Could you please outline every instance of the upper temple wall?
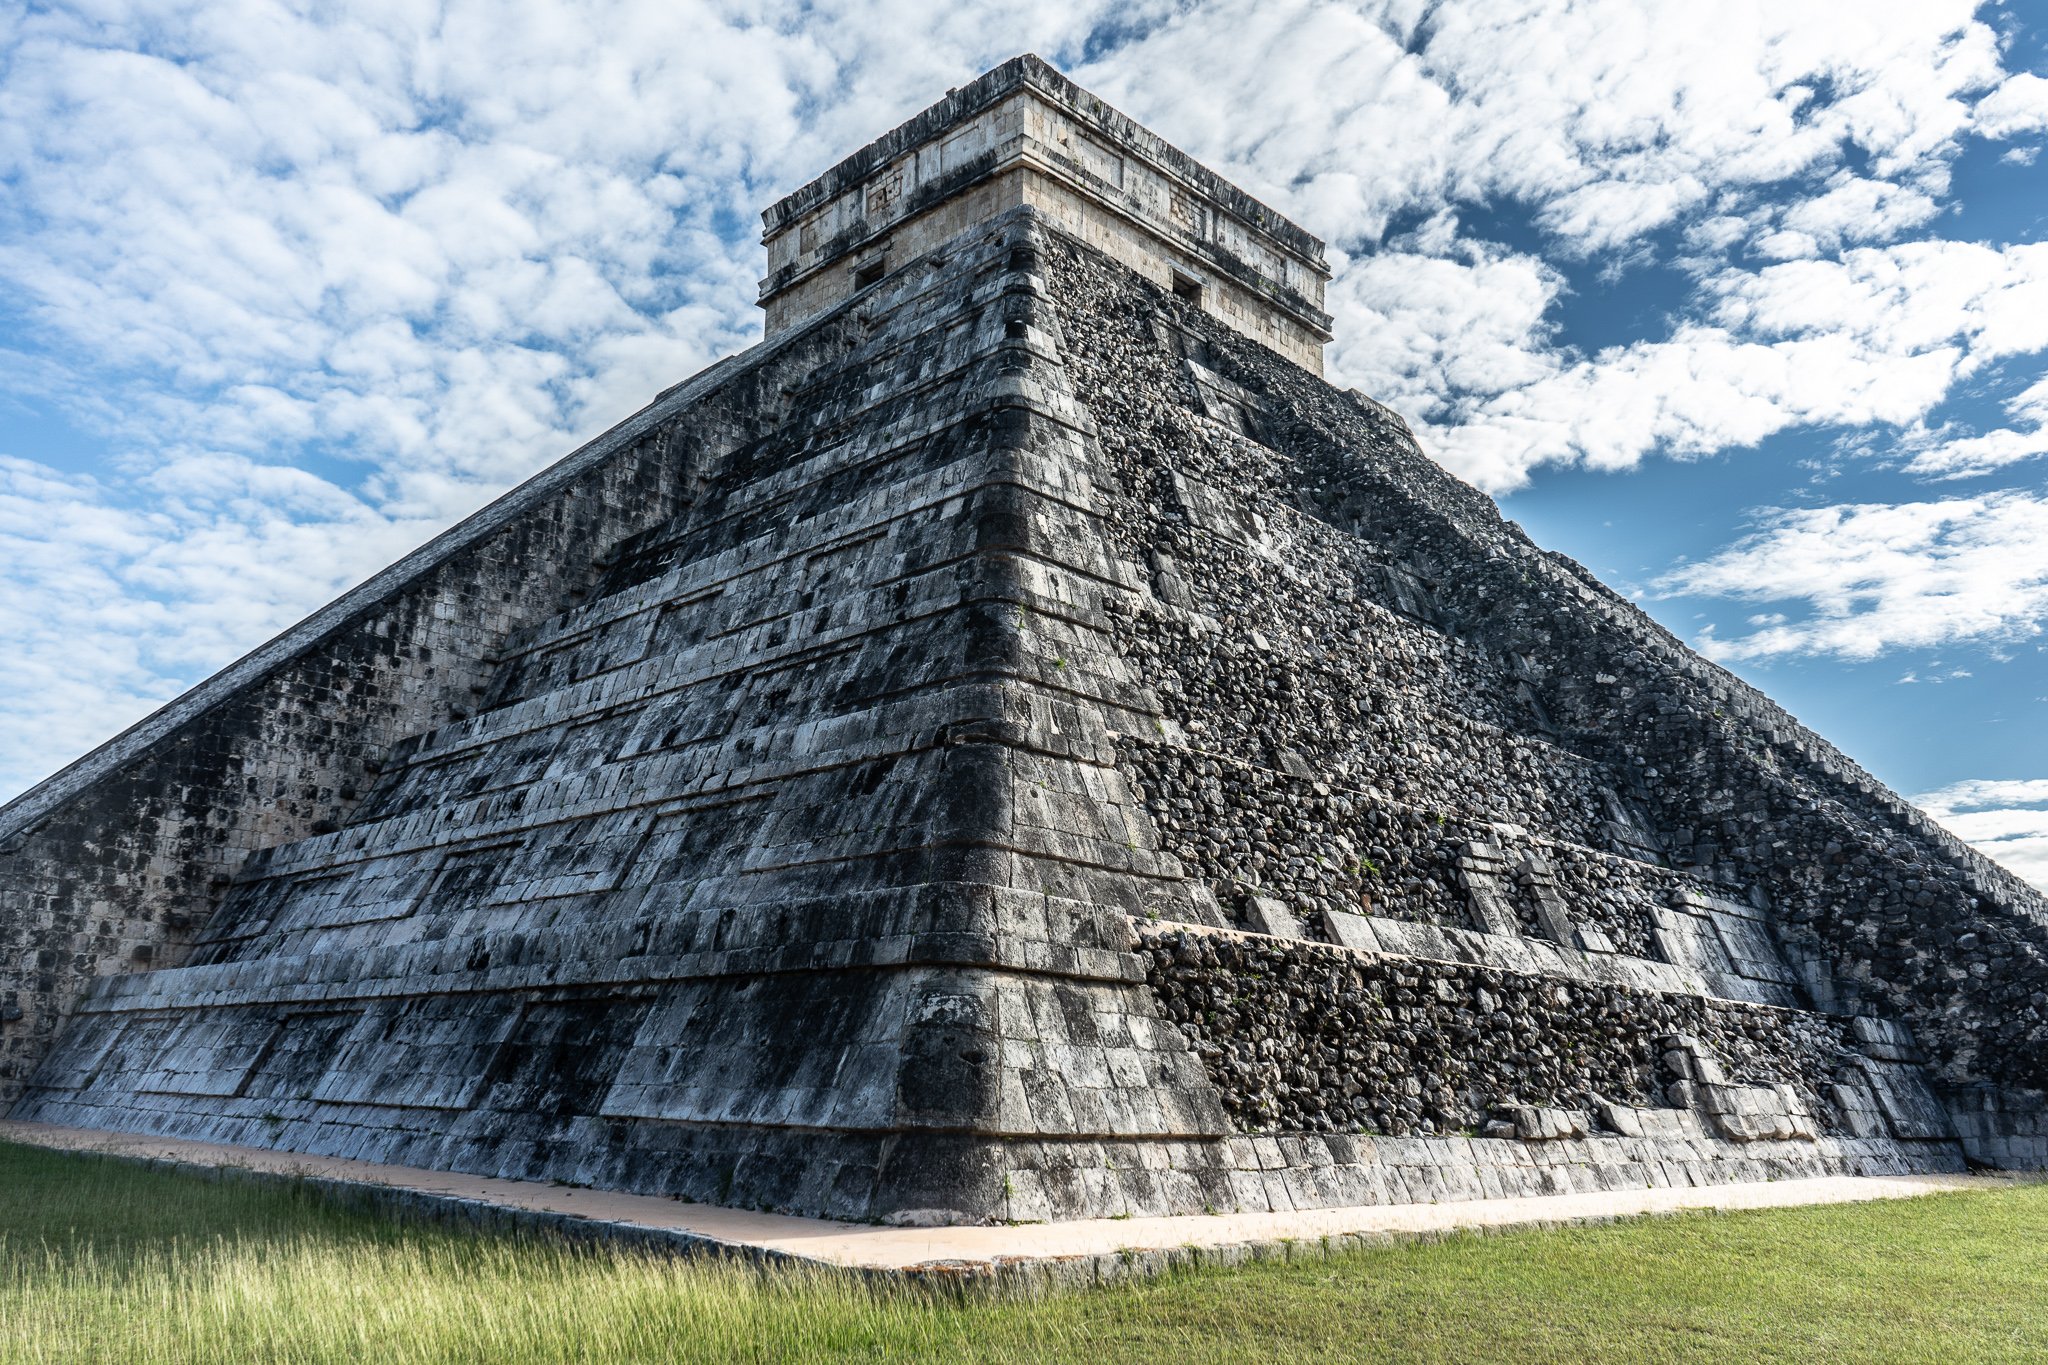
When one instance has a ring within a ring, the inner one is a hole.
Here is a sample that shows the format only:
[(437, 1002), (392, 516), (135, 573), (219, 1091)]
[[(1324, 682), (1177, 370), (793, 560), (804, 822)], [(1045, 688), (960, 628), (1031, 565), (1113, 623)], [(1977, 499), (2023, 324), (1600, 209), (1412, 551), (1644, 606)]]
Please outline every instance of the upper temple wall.
[(768, 336), (779, 335), (852, 296), (900, 264), (934, 250), (964, 230), (1027, 203), (1057, 226), (1310, 371), (1320, 373), (1330, 320), (1323, 307), (1328, 271), (1321, 242), (1070, 82), (1034, 56), (1009, 61), (859, 152), (764, 212), (768, 272), (760, 287)]

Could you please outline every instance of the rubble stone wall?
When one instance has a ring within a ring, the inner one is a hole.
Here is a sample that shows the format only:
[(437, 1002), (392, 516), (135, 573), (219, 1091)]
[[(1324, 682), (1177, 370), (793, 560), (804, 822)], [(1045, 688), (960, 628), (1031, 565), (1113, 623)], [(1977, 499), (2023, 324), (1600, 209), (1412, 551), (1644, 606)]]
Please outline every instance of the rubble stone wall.
[(1830, 1094), (1847, 1059), (1845, 1023), (1802, 1012), (1520, 974), (1482, 966), (1366, 955), (1283, 938), (1159, 929), (1142, 935), (1148, 982), (1219, 1078), (1227, 1107), (1246, 1131), (1358, 1132), (1396, 1136), (1477, 1135), (1504, 1112), (1522, 1105), (1596, 1113), (1606, 1106), (1676, 1110), (1669, 1088), (1686, 1077), (1666, 1057), (1675, 1038), (1703, 1048), (1730, 1084), (1793, 1086), (1827, 1132), (1845, 1131)]
[[(1133, 737), (1122, 753), (1168, 848), (1221, 883), (1219, 901), (1274, 897), (1308, 935), (1327, 938), (1318, 911), (1351, 910), (1429, 925), (1548, 934), (1543, 905), (1561, 909), (1581, 944), (1646, 958), (1777, 962), (1806, 1009), (1904, 1022), (1954, 1105), (1980, 1126), (2029, 1138), (2048, 1073), (2048, 906), (2041, 894), (1957, 841), (1753, 689), (1697, 656), (1566, 558), (1537, 549), (1482, 496), (1428, 462), (1400, 420), (1369, 399), (1331, 389), (1079, 249), (1054, 254), (1076, 388), (1097, 414), (1123, 493), (1109, 519), (1127, 557), (1150, 568), (1155, 599), (1128, 627), (1128, 658), (1160, 699), (1169, 734)], [(1543, 863), (1455, 863), (1472, 841), (1534, 840)], [(1707, 941), (1685, 944), (1706, 898), (1746, 909)]]

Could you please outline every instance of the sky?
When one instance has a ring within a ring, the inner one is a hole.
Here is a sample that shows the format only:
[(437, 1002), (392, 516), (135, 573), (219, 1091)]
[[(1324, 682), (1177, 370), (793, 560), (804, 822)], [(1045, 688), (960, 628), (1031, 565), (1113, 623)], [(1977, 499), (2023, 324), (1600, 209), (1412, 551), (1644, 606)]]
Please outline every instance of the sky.
[(692, 373), (758, 339), (759, 209), (953, 87), (1029, 49), (1329, 241), (1332, 376), (1402, 410), (1435, 460), (1489, 493), (1541, 544), (1570, 554), (1988, 853), (2048, 887), (2048, 2), (1365, 0), (707, 3), (690, 0), (278, 3), (262, 0), (0, 5), (0, 800), (19, 792)]

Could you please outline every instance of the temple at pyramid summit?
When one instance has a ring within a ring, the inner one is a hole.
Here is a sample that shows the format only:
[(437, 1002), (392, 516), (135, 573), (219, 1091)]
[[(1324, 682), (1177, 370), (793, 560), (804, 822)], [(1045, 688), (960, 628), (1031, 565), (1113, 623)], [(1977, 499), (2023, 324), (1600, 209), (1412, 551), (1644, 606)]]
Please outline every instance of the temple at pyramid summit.
[(2048, 1166), (2048, 905), (1817, 737), (1430, 462), (1394, 411), (1321, 379), (1326, 259), (1319, 240), (1027, 55), (978, 78), (766, 210), (765, 339), (662, 393), (645, 409), (0, 810), (0, 1108), (17, 1121), (187, 1138), (907, 1225), (1309, 1208), (1812, 1176)]

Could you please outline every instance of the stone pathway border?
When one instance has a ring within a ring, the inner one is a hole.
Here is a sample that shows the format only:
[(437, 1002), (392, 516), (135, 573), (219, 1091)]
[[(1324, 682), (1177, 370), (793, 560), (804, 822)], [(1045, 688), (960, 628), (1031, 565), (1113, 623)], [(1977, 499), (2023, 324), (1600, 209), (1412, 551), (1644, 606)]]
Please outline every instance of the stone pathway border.
[(1417, 1204), (1200, 1216), (1092, 1220), (1043, 1224), (917, 1228), (870, 1226), (685, 1203), (666, 1198), (467, 1175), (265, 1149), (0, 1120), (0, 1140), (103, 1155), (228, 1179), (307, 1183), (346, 1205), (490, 1230), (540, 1232), (690, 1254), (724, 1255), (773, 1264), (805, 1264), (849, 1270), (872, 1278), (1025, 1291), (1116, 1282), (1185, 1267), (1322, 1257), (1336, 1252), (1454, 1233), (1603, 1223), (1626, 1217), (1697, 1210), (1741, 1210), (1912, 1197), (1948, 1191), (2010, 1187), (2008, 1178), (1954, 1175), (1844, 1177)]

